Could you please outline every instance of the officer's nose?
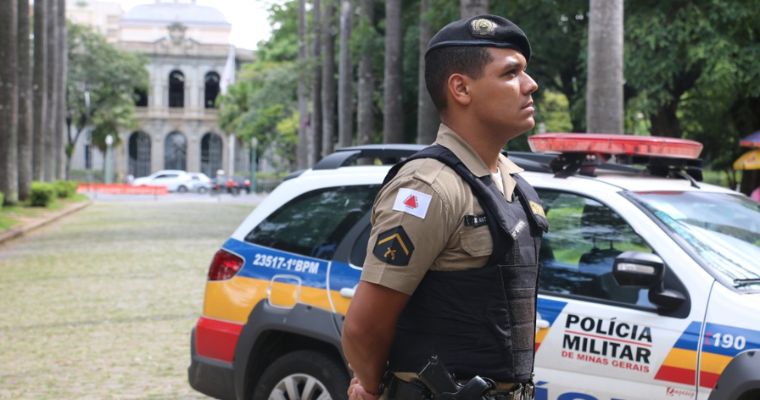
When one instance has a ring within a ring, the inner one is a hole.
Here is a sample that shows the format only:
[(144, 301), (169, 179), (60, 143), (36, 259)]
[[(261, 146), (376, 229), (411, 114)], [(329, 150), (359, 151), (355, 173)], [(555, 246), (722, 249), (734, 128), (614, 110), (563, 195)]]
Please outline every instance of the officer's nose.
[(522, 84), (523, 92), (524, 94), (529, 95), (533, 93), (538, 90), (538, 85), (534, 79), (527, 73), (524, 73), (524, 76)]

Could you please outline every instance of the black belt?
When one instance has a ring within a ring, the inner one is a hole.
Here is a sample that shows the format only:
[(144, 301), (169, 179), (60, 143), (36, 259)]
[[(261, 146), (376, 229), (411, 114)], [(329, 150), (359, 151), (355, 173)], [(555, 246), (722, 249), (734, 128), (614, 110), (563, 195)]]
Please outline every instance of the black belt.
[[(384, 388), (384, 394), (388, 400), (436, 400), (435, 396), (420, 380), (405, 381), (391, 374)], [(484, 400), (534, 400), (534, 385), (531, 383), (518, 383), (508, 391), (492, 390), (486, 393), (481, 399)], [(475, 400), (473, 399), (461, 399), (464, 400)], [(456, 399), (454, 396), (450, 398)]]

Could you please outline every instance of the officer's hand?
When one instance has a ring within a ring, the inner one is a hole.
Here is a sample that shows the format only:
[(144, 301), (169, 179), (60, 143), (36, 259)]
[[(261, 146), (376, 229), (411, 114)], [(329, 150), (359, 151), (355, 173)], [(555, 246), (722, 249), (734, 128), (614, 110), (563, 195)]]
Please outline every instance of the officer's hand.
[(380, 398), (380, 396), (371, 393), (366, 390), (361, 384), (358, 379), (354, 377), (351, 381), (349, 386), (348, 391), (349, 400), (376, 400)]

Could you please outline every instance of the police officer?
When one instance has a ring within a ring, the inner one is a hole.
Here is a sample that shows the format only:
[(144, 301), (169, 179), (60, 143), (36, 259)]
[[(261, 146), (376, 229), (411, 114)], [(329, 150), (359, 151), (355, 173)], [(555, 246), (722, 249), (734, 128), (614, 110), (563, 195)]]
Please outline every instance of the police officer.
[(526, 35), (517, 25), (500, 16), (482, 15), (449, 23), (430, 40), (426, 54), (425, 83), (442, 120), (435, 144), (392, 168), (376, 199), (372, 214), (372, 229), (362, 275), (343, 326), (342, 348), (355, 375), (348, 390), (351, 400), (383, 398), (426, 398), (424, 386), (420, 386), (416, 375), (435, 354), (461, 382), (478, 375), (496, 381), (490, 399), (531, 397), (528, 387), (533, 372), (539, 239), (548, 226), (536, 193), (518, 174), (523, 170), (500, 153), (507, 142), (535, 126), (532, 96), (539, 86), (525, 71), (532, 52)]

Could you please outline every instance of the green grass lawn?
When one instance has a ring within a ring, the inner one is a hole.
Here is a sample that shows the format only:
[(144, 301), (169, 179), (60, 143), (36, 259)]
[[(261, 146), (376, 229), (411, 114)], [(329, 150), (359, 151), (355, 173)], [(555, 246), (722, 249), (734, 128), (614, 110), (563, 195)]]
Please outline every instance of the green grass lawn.
[(253, 205), (180, 202), (97, 203), (30, 234), (0, 247), (0, 364), (0, 399), (205, 399), (187, 385), (190, 332), (201, 311), (207, 270), (213, 254), (253, 207)]
[(70, 198), (64, 199), (57, 199), (46, 207), (31, 207), (25, 201), (12, 206), (0, 207), (0, 232), (10, 229), (24, 221), (43, 217), (48, 214), (62, 210), (66, 206), (73, 203), (85, 201), (88, 199), (85, 195), (77, 193)]

